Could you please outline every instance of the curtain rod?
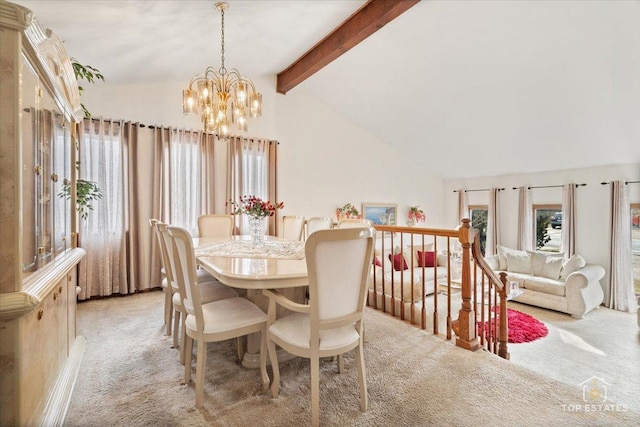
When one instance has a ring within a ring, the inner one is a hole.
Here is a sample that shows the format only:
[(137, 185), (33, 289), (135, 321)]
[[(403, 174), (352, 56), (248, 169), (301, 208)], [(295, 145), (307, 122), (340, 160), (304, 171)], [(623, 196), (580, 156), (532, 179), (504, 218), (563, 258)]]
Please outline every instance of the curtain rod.
[[(626, 185), (631, 184), (640, 183), (640, 181), (625, 181), (624, 184)], [(601, 185), (608, 185), (611, 183), (609, 182), (601, 182)]]
[[(563, 185), (550, 185), (546, 186), (528, 186), (527, 189), (531, 189), (546, 188), (561, 188), (565, 186)], [(588, 184), (584, 183), (580, 183), (582, 184), (575, 184), (576, 189), (578, 187), (585, 186)], [(519, 187), (512, 187), (513, 190), (519, 189)]]
[[(466, 190), (453, 190), (453, 192), (458, 192), (462, 191), (467, 192), (488, 191), (492, 190), (490, 189), (474, 189), (468, 190), (464, 189)], [(506, 189), (504, 188), (498, 188), (495, 190), (500, 191), (502, 191)]]

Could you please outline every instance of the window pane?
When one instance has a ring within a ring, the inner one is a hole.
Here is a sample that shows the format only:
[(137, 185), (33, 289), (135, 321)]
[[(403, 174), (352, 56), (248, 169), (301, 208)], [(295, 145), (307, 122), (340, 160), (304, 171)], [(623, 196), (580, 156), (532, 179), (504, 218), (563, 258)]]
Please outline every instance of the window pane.
[(479, 232), (481, 252), (484, 257), (485, 254), (486, 240), (488, 217), (488, 208), (484, 207), (470, 207), (471, 221), (471, 226)]
[(534, 207), (534, 214), (535, 222), (534, 226), (535, 234), (536, 250), (552, 252), (559, 252), (562, 240), (562, 213), (560, 205), (554, 206)]

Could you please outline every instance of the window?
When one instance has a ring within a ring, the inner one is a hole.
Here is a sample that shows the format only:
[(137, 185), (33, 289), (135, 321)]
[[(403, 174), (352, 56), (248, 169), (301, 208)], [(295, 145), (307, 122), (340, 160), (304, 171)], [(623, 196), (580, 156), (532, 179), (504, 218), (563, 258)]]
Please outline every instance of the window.
[(488, 206), (469, 206), (470, 217), (471, 221), (471, 226), (479, 232), (481, 253), (484, 257), (485, 252), (487, 232), (488, 218)]
[(632, 257), (632, 263), (634, 282), (634, 291), (636, 296), (640, 296), (640, 204), (631, 204), (631, 219)]
[(533, 205), (534, 215), (534, 220), (535, 244), (536, 250), (551, 252), (559, 252), (561, 247), (562, 239), (562, 205)]
[[(264, 200), (268, 200), (268, 158), (267, 151), (263, 149), (262, 144), (255, 142), (243, 145), (242, 158), (241, 178), (242, 186), (242, 195), (252, 195), (260, 198)], [(241, 230), (249, 230), (248, 215), (241, 215), (242, 221), (240, 225)]]

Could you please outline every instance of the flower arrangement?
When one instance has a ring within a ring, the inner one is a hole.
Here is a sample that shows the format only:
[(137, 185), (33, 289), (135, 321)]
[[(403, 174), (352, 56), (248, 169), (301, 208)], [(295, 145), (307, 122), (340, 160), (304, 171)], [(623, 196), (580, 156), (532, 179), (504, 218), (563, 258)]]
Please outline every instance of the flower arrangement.
[(225, 204), (231, 207), (231, 215), (245, 214), (251, 217), (264, 217), (273, 216), (278, 209), (284, 208), (284, 203), (280, 202), (275, 204), (269, 201), (263, 201), (260, 197), (244, 195), (240, 197), (239, 202), (235, 202), (230, 200)]
[(355, 206), (354, 206), (350, 203), (346, 203), (343, 207), (339, 208), (336, 209), (336, 216), (338, 220), (342, 219), (343, 218), (357, 218), (355, 219), (361, 218), (360, 213)]
[(418, 207), (420, 206), (410, 206), (408, 214), (408, 218), (409, 222), (415, 223), (416, 222), (423, 222), (426, 220), (426, 216), (423, 211)]

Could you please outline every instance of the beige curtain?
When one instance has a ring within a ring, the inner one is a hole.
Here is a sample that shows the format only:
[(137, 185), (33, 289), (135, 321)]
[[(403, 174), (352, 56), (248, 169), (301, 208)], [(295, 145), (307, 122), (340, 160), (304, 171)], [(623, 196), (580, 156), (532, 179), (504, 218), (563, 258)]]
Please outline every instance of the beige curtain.
[(572, 256), (576, 253), (576, 212), (575, 208), (576, 190), (577, 186), (573, 183), (564, 185), (562, 208), (563, 215), (562, 220), (562, 242), (561, 251), (565, 253), (565, 257), (568, 258)]
[[(238, 201), (241, 196), (249, 194), (274, 202), (279, 202), (277, 190), (278, 186), (277, 181), (277, 156), (278, 142), (273, 140), (253, 139), (238, 137), (231, 137), (229, 141), (227, 163), (227, 182), (226, 191), (228, 200)], [(268, 234), (277, 236), (278, 215), (269, 218)], [(244, 218), (236, 218), (236, 233), (245, 233)]]
[(633, 273), (631, 257), (630, 203), (629, 202), (628, 187), (619, 181), (613, 181), (611, 185), (611, 219), (610, 242), (610, 269), (609, 282), (605, 289), (605, 305), (610, 308), (621, 311), (635, 312), (638, 310), (633, 287)]
[(125, 183), (124, 179), (126, 163), (124, 159), (128, 154), (122, 139), (123, 122), (119, 122), (101, 119), (85, 120), (79, 124), (78, 141), (80, 166), (78, 178), (96, 183), (102, 194), (102, 198), (91, 203), (93, 207), (86, 219), (80, 218), (78, 242), (80, 247), (86, 250), (87, 254), (79, 264), (78, 273), (78, 285), (81, 289), (78, 298), (84, 300), (94, 296), (108, 296), (114, 294), (127, 294), (132, 290), (127, 281), (128, 271), (125, 204)]
[(500, 242), (499, 237), (499, 213), (499, 205), (498, 201), (499, 197), (500, 189), (492, 188), (489, 193), (488, 216), (485, 256), (493, 255), (497, 253), (497, 246)]
[(535, 250), (533, 238), (534, 233), (533, 224), (533, 209), (531, 199), (531, 190), (526, 187), (523, 186), (519, 187), (518, 210), (518, 228), (517, 245), (519, 250)]
[(458, 219), (460, 225), (463, 218), (470, 218), (468, 204), (468, 195), (465, 189), (457, 190), (458, 194)]

